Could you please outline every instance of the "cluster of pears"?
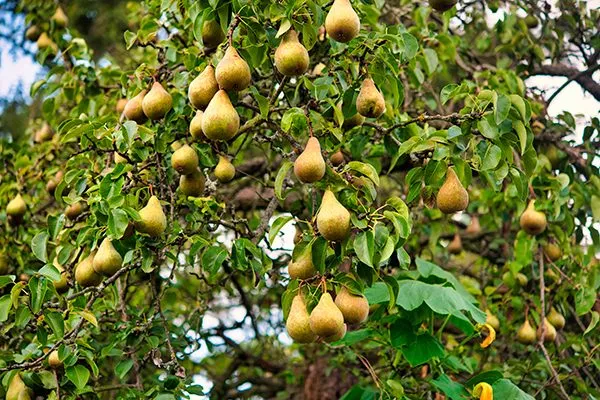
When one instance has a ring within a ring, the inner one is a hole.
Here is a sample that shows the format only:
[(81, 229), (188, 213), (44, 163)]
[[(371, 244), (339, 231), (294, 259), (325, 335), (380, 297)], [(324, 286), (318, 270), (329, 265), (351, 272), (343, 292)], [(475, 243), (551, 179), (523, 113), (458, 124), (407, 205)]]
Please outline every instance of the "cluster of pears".
[(526, 232), (531, 235), (536, 235), (540, 234), (546, 230), (547, 224), (547, 220), (545, 214), (535, 209), (535, 200), (531, 200), (523, 213), (520, 218), (520, 225), (522, 229)]
[(94, 250), (77, 265), (75, 271), (75, 280), (80, 286), (85, 287), (96, 286), (100, 284), (104, 276), (111, 276), (117, 272), (122, 266), (123, 262), (121, 255), (117, 252), (109, 238), (105, 238), (97, 250)]
[(438, 192), (436, 200), (437, 202), (437, 206), (444, 214), (450, 214), (465, 210), (469, 203), (469, 194), (461, 183), (452, 167), (448, 167), (445, 180)]
[(147, 118), (151, 120), (159, 120), (163, 118), (172, 107), (172, 97), (159, 82), (154, 82), (150, 91), (144, 89), (126, 103), (123, 108), (123, 114), (128, 120), (132, 120), (138, 123), (144, 123)]
[[(50, 37), (47, 32), (42, 32), (37, 25), (31, 25), (26, 31), (25, 35), (28, 40), (32, 41), (36, 41), (39, 50), (44, 50), (49, 48), (54, 55), (58, 52), (58, 46)], [(60, 6), (58, 6), (55, 11), (50, 20), (55, 24), (56, 27), (65, 28), (68, 23), (68, 17)]]
[(322, 294), (318, 303), (309, 314), (303, 295), (299, 293), (294, 297), (286, 323), (287, 332), (293, 340), (299, 343), (310, 343), (319, 338), (326, 342), (332, 342), (340, 340), (344, 337), (347, 331), (347, 324), (358, 324), (363, 322), (367, 319), (369, 312), (369, 305), (367, 299), (362, 295), (355, 295), (343, 286), (339, 291), (334, 301), (331, 295), (327, 292)]
[(199, 159), (195, 150), (187, 144), (184, 144), (173, 153), (171, 160), (172, 167), (181, 175), (179, 187), (182, 192), (187, 196), (192, 196), (197, 197), (201, 195), (204, 190), (205, 182), (205, 178), (199, 167)]
[[(557, 333), (557, 329), (562, 329), (565, 325), (566, 321), (563, 315), (558, 312), (553, 306), (550, 312), (544, 320), (545, 330), (543, 340), (545, 342), (552, 342), (556, 339)], [(527, 317), (517, 332), (517, 339), (520, 343), (527, 344), (533, 344), (538, 340), (542, 339), (542, 326), (540, 325), (537, 330), (531, 325)]]
[(8, 217), (9, 223), (12, 225), (17, 225), (21, 223), (23, 219), (23, 217), (27, 210), (27, 206), (23, 198), (19, 192), (13, 199), (8, 202), (6, 209), (6, 213)]

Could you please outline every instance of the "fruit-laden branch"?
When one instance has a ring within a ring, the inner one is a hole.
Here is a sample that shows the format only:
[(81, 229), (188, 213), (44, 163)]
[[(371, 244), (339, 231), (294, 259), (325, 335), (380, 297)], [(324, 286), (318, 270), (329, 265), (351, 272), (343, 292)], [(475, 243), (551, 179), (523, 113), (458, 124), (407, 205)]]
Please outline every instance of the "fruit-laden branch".
[(600, 101), (600, 83), (594, 80), (593, 74), (599, 67), (598, 65), (592, 66), (585, 71), (581, 71), (576, 68), (561, 64), (554, 64), (552, 65), (541, 65), (537, 67), (532, 71), (531, 75), (563, 76), (568, 78), (573, 81), (575, 81), (583, 88), (591, 94), (596, 100)]

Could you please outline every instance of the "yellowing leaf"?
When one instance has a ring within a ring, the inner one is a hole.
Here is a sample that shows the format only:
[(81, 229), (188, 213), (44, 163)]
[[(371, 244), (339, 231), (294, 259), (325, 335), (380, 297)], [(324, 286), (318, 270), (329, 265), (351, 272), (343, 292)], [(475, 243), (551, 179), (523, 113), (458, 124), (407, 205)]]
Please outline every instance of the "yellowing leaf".
[(98, 323), (96, 318), (94, 314), (86, 310), (82, 310), (75, 313), (79, 315), (96, 327), (98, 327)]

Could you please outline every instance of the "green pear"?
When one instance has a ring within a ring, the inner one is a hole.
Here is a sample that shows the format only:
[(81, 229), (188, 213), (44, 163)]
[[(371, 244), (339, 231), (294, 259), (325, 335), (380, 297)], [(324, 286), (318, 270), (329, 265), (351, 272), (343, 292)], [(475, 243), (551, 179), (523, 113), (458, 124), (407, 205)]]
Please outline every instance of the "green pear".
[(526, 232), (531, 235), (537, 235), (545, 231), (547, 224), (547, 220), (545, 214), (535, 209), (535, 200), (531, 200), (528, 206), (521, 216), (520, 219), (520, 225), (522, 229)]
[(449, 214), (465, 210), (469, 203), (469, 194), (463, 186), (452, 167), (448, 167), (445, 181), (438, 192), (437, 197), (437, 206), (444, 214)]
[(363, 81), (358, 97), (357, 95), (356, 106), (357, 112), (361, 115), (368, 118), (379, 118), (384, 113), (386, 108), (385, 104), (385, 100), (383, 96), (376, 86), (372, 79), (368, 78)]
[(335, 299), (335, 304), (342, 313), (344, 317), (344, 321), (351, 324), (356, 324), (364, 322), (367, 318), (369, 313), (369, 304), (365, 296), (361, 295), (355, 295), (351, 293), (344, 287), (342, 287)]
[(226, 141), (234, 137), (238, 133), (240, 122), (239, 115), (231, 103), (228, 94), (223, 90), (219, 90), (210, 102), (202, 117), (202, 130), (205, 136), (211, 140)]
[(357, 36), (360, 30), (360, 20), (353, 8), (349, 0), (334, 0), (329, 12), (326, 17), (325, 24), (326, 31), (333, 40), (343, 43), (347, 43), (348, 42)]
[(347, 118), (345, 118), (341, 127), (347, 130), (348, 130), (358, 126), (362, 126), (366, 118), (358, 113), (357, 113), (352, 116), (353, 117)]
[(344, 322), (344, 318), (342, 313), (334, 303), (330, 293), (324, 293), (321, 297), (317, 305), (310, 314), (309, 321), (312, 332), (321, 337), (329, 337), (339, 333), (343, 328)]
[(75, 202), (67, 207), (65, 211), (65, 215), (69, 220), (73, 220), (77, 218), (83, 211), (83, 206), (81, 202)]
[(349, 235), (350, 227), (350, 212), (340, 203), (339, 203), (334, 194), (329, 189), (325, 191), (323, 198), (322, 203), (317, 215), (317, 226), (318, 230), (325, 239), (332, 241), (342, 241)]
[(218, 47), (222, 43), (225, 38), (225, 34), (220, 24), (216, 20), (213, 19), (204, 21), (201, 33), (202, 41), (206, 49), (214, 49)]
[[(545, 330), (543, 340), (545, 342), (552, 342), (556, 339), (557, 333), (556, 328), (549, 322), (547, 318), (545, 319), (544, 320)], [(542, 326), (541, 323), (537, 330), (536, 335), (538, 340), (540, 340), (542, 336)]]
[(59, 263), (57, 258), (55, 257), (53, 261), (53, 264), (56, 269), (60, 272), (61, 276), (61, 277), (58, 281), (54, 281), (53, 284), (55, 288), (55, 290), (59, 293), (63, 293), (67, 291), (69, 287), (68, 282), (67, 272), (65, 270)]
[(323, 337), (322, 338), (324, 342), (331, 343), (343, 339), (347, 331), (347, 325), (344, 323), (340, 329), (334, 334), (329, 336)]
[(26, 31), (25, 36), (27, 40), (32, 41), (36, 41), (39, 37), (41, 34), (41, 32), (37, 25), (31, 25)]
[(560, 247), (554, 243), (547, 243), (543, 248), (544, 253), (549, 260), (553, 262), (556, 261), (562, 257), (562, 251)]
[(118, 99), (115, 107), (117, 114), (120, 115), (122, 114), (128, 101), (126, 98), (120, 98), (122, 99)]
[(530, 324), (528, 319), (526, 319), (522, 326), (521, 326), (517, 332), (517, 339), (520, 343), (525, 344), (532, 344), (536, 342), (536, 332)]
[(123, 112), (124, 116), (129, 120), (132, 120), (138, 123), (142, 123), (146, 120), (146, 116), (144, 113), (142, 104), (148, 90), (143, 90), (128, 101), (125, 106)]
[(21, 378), (20, 373), (16, 373), (8, 385), (5, 400), (31, 400), (34, 395), (32, 390), (28, 387), (25, 384)]
[(202, 110), (197, 110), (196, 113), (192, 119), (190, 123), (190, 128), (189, 126), (190, 133), (192, 137), (195, 141), (201, 140), (204, 136), (204, 134), (202, 130), (202, 124), (203, 114), (204, 114)]
[(151, 196), (146, 206), (139, 211), (140, 221), (136, 222), (135, 226), (138, 231), (142, 233), (145, 233), (153, 237), (159, 237), (166, 230), (167, 222), (166, 217), (163, 211), (161, 204), (156, 196)]
[(158, 120), (164, 117), (168, 111), (170, 111), (172, 107), (172, 97), (163, 87), (159, 82), (154, 82), (154, 83), (151, 89), (144, 97), (142, 101), (142, 108), (145, 115), (152, 120)]
[(235, 48), (229, 46), (226, 51), (224, 56), (218, 64), (216, 68), (215, 75), (220, 89), (227, 91), (234, 91), (238, 92), (245, 89), (250, 85), (251, 79), (251, 75), (249, 67), (243, 58), (241, 58)]
[(173, 153), (171, 160), (172, 167), (179, 173), (184, 175), (188, 175), (194, 173), (198, 169), (199, 161), (198, 156), (196, 152), (193, 148), (186, 144), (185, 144)]
[(43, 122), (45, 123), (40, 127), (40, 129), (36, 131), (35, 135), (34, 140), (37, 143), (43, 142), (52, 139), (54, 132), (50, 126), (47, 122)]
[(309, 323), (310, 318), (303, 298), (301, 294), (297, 294), (293, 299), (286, 323), (286, 329), (289, 335), (295, 342), (302, 343), (310, 343), (315, 341), (317, 336), (311, 329), (310, 322)]
[(90, 253), (86, 258), (79, 262), (75, 269), (75, 280), (80, 286), (84, 287), (98, 286), (102, 281), (102, 275), (96, 273), (93, 267), (93, 262), (96, 252), (95, 250), (94, 252)]
[(217, 92), (219, 88), (215, 75), (215, 70), (212, 65), (208, 65), (190, 84), (188, 91), (188, 97), (193, 106), (199, 109), (203, 110), (207, 107), (211, 100)]
[(66, 27), (68, 23), (68, 18), (61, 7), (59, 6), (58, 6), (55, 11), (52, 17), (51, 18), (56, 24), (57, 25), (61, 27)]
[(304, 74), (308, 68), (309, 64), (309, 55), (307, 49), (299, 42), (297, 33), (292, 28), (283, 36), (282, 40), (275, 53), (275, 66), (282, 75), (287, 76), (298, 76)]
[(326, 169), (326, 165), (322, 155), (319, 140), (315, 137), (310, 137), (304, 150), (298, 157), (294, 163), (294, 172), (296, 176), (301, 182), (308, 183), (312, 183), (322, 179), (325, 174)]
[(215, 176), (221, 183), (225, 183), (231, 181), (234, 177), (236, 172), (235, 168), (228, 158), (223, 156), (219, 155), (219, 161), (214, 170)]
[(296, 279), (305, 280), (314, 277), (317, 273), (312, 260), (312, 251), (308, 250), (299, 255), (296, 260), (291, 260), (288, 266), (288, 272), (291, 279)]
[(555, 327), (557, 329), (561, 329), (565, 326), (566, 322), (565, 317), (561, 314), (553, 307), (552, 307), (550, 312), (547, 317), (547, 318), (551, 325)]
[(27, 206), (20, 193), (19, 193), (7, 204), (6, 211), (7, 215), (12, 217), (19, 218), (23, 216), (27, 210)]
[(109, 238), (105, 238), (99, 247), (97, 252), (93, 260), (93, 268), (96, 273), (105, 275), (106, 276), (112, 276), (122, 267), (123, 261), (121, 255), (117, 252), (112, 244), (112, 242)]
[(180, 177), (179, 188), (185, 196), (190, 196), (197, 197), (201, 196), (204, 190), (205, 186), (205, 178), (202, 172), (198, 168), (191, 174), (187, 175), (183, 175)]

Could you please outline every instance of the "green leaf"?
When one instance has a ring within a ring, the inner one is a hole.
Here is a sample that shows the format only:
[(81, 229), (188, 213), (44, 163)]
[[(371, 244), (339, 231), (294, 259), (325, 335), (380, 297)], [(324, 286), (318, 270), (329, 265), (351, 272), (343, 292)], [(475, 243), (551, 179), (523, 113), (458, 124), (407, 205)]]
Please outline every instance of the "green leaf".
[(483, 136), (489, 139), (493, 140), (497, 138), (498, 134), (498, 128), (496, 125), (492, 125), (488, 119), (486, 118), (482, 118), (484, 119), (479, 120), (477, 124), (477, 127)]
[(434, 337), (428, 333), (417, 335), (414, 342), (402, 348), (402, 353), (412, 368), (422, 364), (423, 364), (434, 358), (443, 358), (445, 354), (445, 350), (439, 341)]
[(12, 307), (11, 295), (7, 294), (1, 297), (0, 298), (0, 322), (4, 322), (7, 321), (9, 313)]
[(434, 49), (427, 48), (423, 50), (423, 51), (427, 69), (428, 74), (431, 75), (436, 69), (439, 64), (439, 62), (437, 54)]
[(219, 246), (211, 246), (205, 250), (202, 256), (201, 261), (201, 268), (202, 268), (209, 272), (210, 276), (216, 274), (220, 269), (223, 263), (227, 258), (229, 254), (223, 247)]
[(284, 19), (280, 25), (275, 37), (278, 38), (285, 34), (288, 30), (289, 31), (292, 26), (291, 22), (288, 18)]
[(122, 380), (127, 374), (133, 366), (133, 360), (129, 359), (127, 359), (119, 362), (115, 367), (115, 372), (118, 377)]
[(269, 232), (269, 243), (272, 245), (277, 235), (280, 231), (289, 221), (293, 219), (293, 216), (289, 215), (282, 215), (284, 216), (279, 216), (271, 225)]
[(352, 161), (347, 164), (347, 169), (356, 171), (364, 175), (370, 179), (377, 187), (380, 182), (377, 172), (374, 167), (370, 164), (357, 161)]
[(364, 340), (376, 334), (376, 331), (372, 329), (360, 329), (355, 331), (347, 332), (346, 334), (341, 340), (334, 342), (337, 345), (341, 345), (350, 346), (354, 344)]
[(31, 246), (32, 251), (36, 258), (44, 263), (47, 262), (47, 251), (46, 249), (49, 236), (46, 231), (42, 231), (35, 235), (36, 236), (32, 239)]
[(439, 378), (431, 381), (432, 384), (440, 390), (451, 400), (464, 400), (469, 398), (469, 394), (466, 390), (463, 385), (450, 379), (446, 374), (442, 374)]
[(596, 326), (598, 323), (600, 319), (600, 314), (597, 312), (592, 310), (590, 323), (584, 332), (584, 336), (591, 332)]
[(404, 54), (407, 59), (411, 59), (415, 57), (419, 48), (419, 44), (416, 38), (410, 34), (405, 32), (406, 33), (402, 33), (402, 37), (404, 44)]
[(30, 292), (30, 300), (32, 312), (37, 314), (40, 311), (45, 298), (46, 293), (48, 289), (48, 280), (35, 276), (30, 278), (28, 285)]
[(374, 240), (373, 233), (370, 231), (366, 232), (360, 232), (354, 240), (354, 249), (359, 259), (364, 263), (373, 268), (374, 244)]
[(495, 370), (490, 370), (492, 371), (487, 371), (479, 374), (471, 378), (465, 382), (465, 386), (471, 388), (475, 386), (481, 382), (486, 382), (492, 384), (497, 381), (503, 378), (502, 372)]
[(494, 116), (496, 124), (498, 125), (504, 121), (507, 118), (510, 111), (511, 103), (511, 99), (504, 95), (500, 95), (495, 98), (494, 107), (495, 113), (494, 111)]
[(124, 32), (124, 38), (126, 45), (126, 49), (129, 50), (134, 44), (137, 38), (137, 35), (134, 33), (128, 30)]
[(86, 385), (89, 379), (90, 374), (87, 368), (83, 366), (79, 365), (74, 365), (66, 368), (66, 375), (69, 380), (75, 385), (77, 389), (82, 390)]
[(494, 397), (499, 399), (522, 400), (536, 400), (532, 396), (524, 392), (510, 381), (511, 380), (505, 379), (501, 379), (496, 381), (492, 386)]
[(509, 95), (512, 106), (518, 111), (522, 121), (524, 122), (527, 121), (527, 108), (525, 102), (521, 96), (514, 94)]
[(79, 315), (97, 328), (98, 326), (98, 322), (95, 315), (91, 312), (87, 310), (80, 310), (75, 312), (78, 316)]
[(128, 227), (129, 221), (128, 214), (124, 210), (117, 208), (113, 208), (109, 214), (108, 225), (108, 231), (110, 236), (115, 239), (120, 239), (123, 235)]
[(260, 113), (262, 118), (267, 118), (267, 117), (269, 113), (269, 103), (267, 98), (259, 93), (255, 86), (251, 86), (250, 89), (253, 95), (259, 106)]
[(49, 311), (44, 311), (45, 320), (48, 324), (54, 333), (54, 334), (57, 339), (62, 339), (64, 335), (64, 321), (61, 313), (57, 312)]
[(525, 152), (527, 144), (527, 133), (526, 129), (524, 125), (521, 121), (513, 121), (513, 127), (514, 129), (517, 133), (519, 139), (520, 147), (520, 153), (522, 156)]
[(284, 198), (282, 194), (283, 188), (283, 184), (289, 170), (292, 168), (293, 164), (291, 161), (285, 161), (281, 166), (277, 174), (275, 181), (275, 185), (274, 190), (276, 195), (278, 199), (283, 200)]
[(321, 273), (324, 273), (326, 265), (325, 263), (327, 255), (328, 243), (326, 239), (321, 236), (317, 236), (312, 243), (310, 250), (311, 250), (311, 255), (314, 267)]
[(440, 95), (440, 99), (443, 105), (451, 98), (456, 90), (459, 86), (460, 85), (454, 84), (448, 84), (442, 88)]
[(44, 276), (53, 281), (59, 281), (61, 278), (61, 274), (55, 266), (51, 264), (47, 264), (38, 271), (40, 275)]
[(59, 235), (58, 234), (62, 229), (64, 225), (65, 220), (65, 216), (63, 212), (57, 216), (53, 215), (49, 215), (47, 219), (48, 227), (48, 233), (49, 231), (51, 239), (57, 239), (55, 238)]
[(502, 156), (502, 150), (497, 145), (491, 144), (487, 148), (485, 153), (482, 158), (483, 158), (481, 167), (481, 171), (486, 171), (494, 169), (498, 166)]

